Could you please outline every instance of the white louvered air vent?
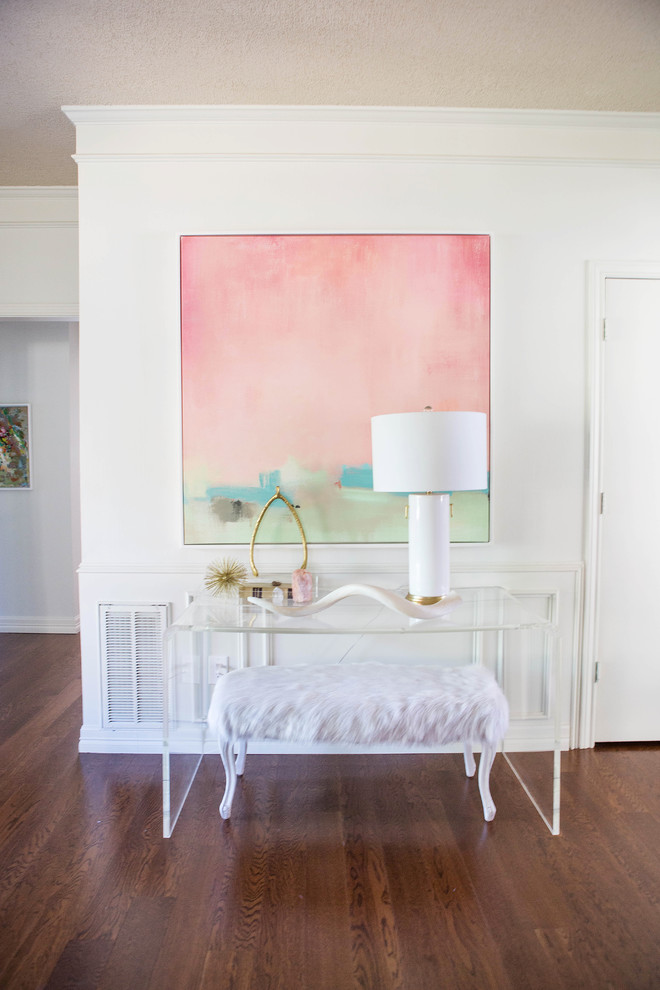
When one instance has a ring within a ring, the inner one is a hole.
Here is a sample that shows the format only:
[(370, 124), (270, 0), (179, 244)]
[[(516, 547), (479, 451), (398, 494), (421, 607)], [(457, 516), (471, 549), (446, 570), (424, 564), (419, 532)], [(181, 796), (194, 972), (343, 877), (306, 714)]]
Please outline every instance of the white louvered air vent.
[(101, 659), (103, 670), (103, 700), (104, 726), (112, 727), (162, 724), (162, 641), (167, 622), (167, 606), (163, 604), (138, 605), (122, 604), (100, 604)]

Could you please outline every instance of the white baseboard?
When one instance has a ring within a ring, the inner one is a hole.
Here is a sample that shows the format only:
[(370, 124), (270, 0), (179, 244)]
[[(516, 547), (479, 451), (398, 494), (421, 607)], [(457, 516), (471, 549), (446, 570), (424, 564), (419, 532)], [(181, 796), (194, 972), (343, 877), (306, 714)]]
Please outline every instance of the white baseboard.
[[(129, 729), (90, 729), (83, 726), (80, 735), (78, 749), (79, 753), (134, 754), (155, 754), (162, 755), (163, 747), (162, 729), (153, 728), (137, 727)], [(194, 748), (189, 752), (195, 752)]]
[(80, 616), (67, 617), (33, 616), (0, 616), (0, 633), (32, 633), (55, 634), (76, 634), (80, 632)]

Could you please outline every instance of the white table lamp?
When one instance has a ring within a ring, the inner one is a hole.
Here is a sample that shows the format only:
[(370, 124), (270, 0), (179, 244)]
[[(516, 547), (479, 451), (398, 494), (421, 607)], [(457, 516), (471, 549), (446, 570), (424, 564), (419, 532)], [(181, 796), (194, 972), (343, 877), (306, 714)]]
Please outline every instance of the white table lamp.
[(456, 411), (432, 411), (429, 407), (422, 412), (388, 414), (372, 417), (373, 491), (409, 493), (409, 600), (424, 605), (434, 605), (450, 592), (449, 546), (450, 493), (465, 490), (483, 490), (487, 488), (487, 418), (485, 413)]

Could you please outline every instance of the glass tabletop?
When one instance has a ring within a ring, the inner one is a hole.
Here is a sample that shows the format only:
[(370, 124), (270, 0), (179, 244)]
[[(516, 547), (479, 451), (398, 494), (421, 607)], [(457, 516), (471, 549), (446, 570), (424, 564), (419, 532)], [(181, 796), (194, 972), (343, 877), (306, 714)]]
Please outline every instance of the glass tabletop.
[[(551, 621), (538, 615), (501, 587), (457, 589), (460, 601), (452, 610), (436, 617), (418, 619), (405, 616), (370, 598), (356, 594), (341, 600), (313, 615), (300, 614), (300, 607), (293, 603), (281, 607), (283, 614), (273, 614), (261, 605), (240, 598), (214, 597), (206, 594), (198, 596), (169, 627), (171, 636), (182, 630), (196, 631), (210, 629), (220, 632), (285, 633), (289, 635), (330, 634), (364, 632), (384, 634), (501, 630), (522, 629), (553, 629)], [(405, 600), (405, 589), (397, 589), (397, 595)], [(318, 593), (320, 599), (325, 593), (323, 589)]]

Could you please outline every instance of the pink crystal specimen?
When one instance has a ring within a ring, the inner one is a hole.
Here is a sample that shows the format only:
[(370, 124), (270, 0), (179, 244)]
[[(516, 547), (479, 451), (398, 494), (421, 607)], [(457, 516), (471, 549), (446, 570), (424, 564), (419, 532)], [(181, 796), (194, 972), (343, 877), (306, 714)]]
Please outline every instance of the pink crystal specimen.
[(292, 591), (293, 601), (297, 603), (303, 603), (310, 602), (313, 597), (313, 579), (311, 574), (306, 570), (301, 568), (294, 571), (292, 575)]

